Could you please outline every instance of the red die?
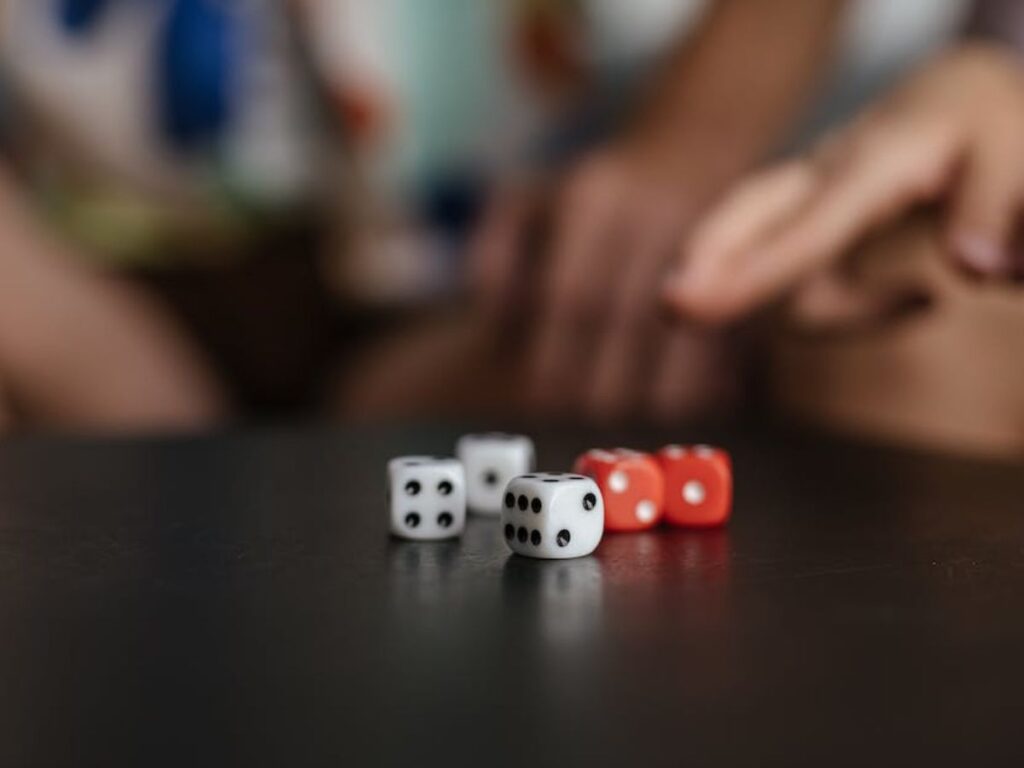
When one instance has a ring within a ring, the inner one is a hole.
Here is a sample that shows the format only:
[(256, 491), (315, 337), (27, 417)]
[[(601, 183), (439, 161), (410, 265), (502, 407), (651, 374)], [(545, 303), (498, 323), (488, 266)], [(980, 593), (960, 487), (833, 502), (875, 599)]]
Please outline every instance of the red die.
[(593, 478), (601, 490), (605, 508), (605, 529), (611, 531), (636, 531), (652, 528), (660, 522), (662, 515), (664, 484), (661, 470), (652, 455), (624, 449), (592, 450), (580, 456), (575, 462), (574, 471)]
[(729, 454), (723, 450), (703, 445), (693, 446), (669, 445), (658, 451), (657, 459), (663, 471), (665, 486), (665, 515), (667, 522), (674, 525), (694, 527), (711, 527), (723, 525), (729, 520), (732, 504), (732, 466)]

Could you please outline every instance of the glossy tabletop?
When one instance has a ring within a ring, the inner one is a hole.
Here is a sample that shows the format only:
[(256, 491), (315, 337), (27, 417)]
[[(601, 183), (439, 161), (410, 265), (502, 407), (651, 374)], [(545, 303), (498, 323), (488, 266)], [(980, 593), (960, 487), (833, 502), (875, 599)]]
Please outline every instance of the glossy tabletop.
[(198, 439), (99, 441), (45, 438), (0, 442), (0, 766), (384, 765), (1019, 765), (1024, 753), (1024, 476), (1019, 466), (946, 459), (758, 427), (622, 435), (554, 429), (535, 433), (542, 469), (566, 469), (576, 453), (595, 444), (652, 447), (669, 440), (717, 441), (732, 451), (736, 475), (735, 518), (727, 530), (608, 535), (592, 558), (545, 563), (509, 555), (495, 521), (473, 517), (461, 542), (412, 544), (388, 539), (384, 503), (384, 462), (397, 453), (450, 452), (457, 428), (365, 428), (331, 431), (267, 431)]

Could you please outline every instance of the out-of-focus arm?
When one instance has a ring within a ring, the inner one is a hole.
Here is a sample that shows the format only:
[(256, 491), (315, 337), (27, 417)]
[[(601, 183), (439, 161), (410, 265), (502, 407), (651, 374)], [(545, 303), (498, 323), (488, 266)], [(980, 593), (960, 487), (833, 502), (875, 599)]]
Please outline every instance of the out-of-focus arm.
[(673, 146), (678, 168), (699, 187), (702, 180), (716, 189), (759, 160), (781, 142), (831, 64), (831, 54), (848, 0), (717, 0), (706, 15), (699, 29), (669, 57), (661, 77), (654, 83), (631, 136), (647, 146)]

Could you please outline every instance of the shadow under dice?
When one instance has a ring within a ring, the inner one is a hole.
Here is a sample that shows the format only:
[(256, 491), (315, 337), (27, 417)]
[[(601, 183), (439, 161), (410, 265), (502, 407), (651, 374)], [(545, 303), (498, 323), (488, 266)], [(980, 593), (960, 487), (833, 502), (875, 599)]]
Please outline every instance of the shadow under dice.
[(475, 512), (496, 516), (500, 514), (505, 487), (512, 478), (530, 472), (534, 467), (535, 450), (532, 442), (527, 436), (499, 433), (468, 434), (460, 438), (456, 446), (456, 455), (463, 465), (466, 477), (467, 507)]
[(466, 505), (464, 472), (461, 463), (452, 458), (409, 456), (392, 459), (388, 464), (388, 491), (391, 534), (402, 538), (416, 540), (443, 540), (461, 535), (465, 527)]
[(579, 557), (592, 553), (601, 540), (604, 528), (604, 505), (600, 489), (592, 479), (576, 474), (551, 473), (531, 473), (513, 478), (506, 488), (501, 511), (501, 523), (504, 537), (509, 546), (515, 553), (535, 558), (556, 559)]
[(726, 451), (708, 446), (686, 446), (670, 445), (660, 450), (656, 455), (665, 479), (665, 519), (670, 524), (688, 527), (711, 527), (724, 525), (731, 515), (733, 482), (731, 459)]
[(601, 490), (605, 505), (605, 529), (611, 531), (637, 531), (652, 528), (662, 520), (663, 511), (664, 482), (660, 466), (650, 454), (620, 448), (609, 450), (594, 449), (583, 454), (576, 460), (574, 468), (577, 473), (593, 478)]

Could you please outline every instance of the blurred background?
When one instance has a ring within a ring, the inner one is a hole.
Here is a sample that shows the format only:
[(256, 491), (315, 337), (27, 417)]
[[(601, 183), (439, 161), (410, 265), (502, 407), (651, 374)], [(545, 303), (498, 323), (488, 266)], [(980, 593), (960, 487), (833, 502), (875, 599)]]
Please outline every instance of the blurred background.
[[(967, 30), (977, 11), (969, 0), (501, 0), (0, 0), (0, 415), (2, 428), (115, 431), (201, 428), (238, 420), (528, 418), (677, 421), (769, 409), (777, 376), (766, 372), (763, 326), (709, 330), (661, 318), (656, 281), (695, 221), (734, 181), (766, 161), (812, 142)], [(893, 429), (854, 408), (837, 420), (883, 433), (921, 435), (919, 422)], [(962, 445), (965, 431), (946, 426), (924, 436)], [(793, 381), (810, 381), (788, 371), (790, 401), (809, 402)], [(613, 234), (597, 225), (630, 211)]]

